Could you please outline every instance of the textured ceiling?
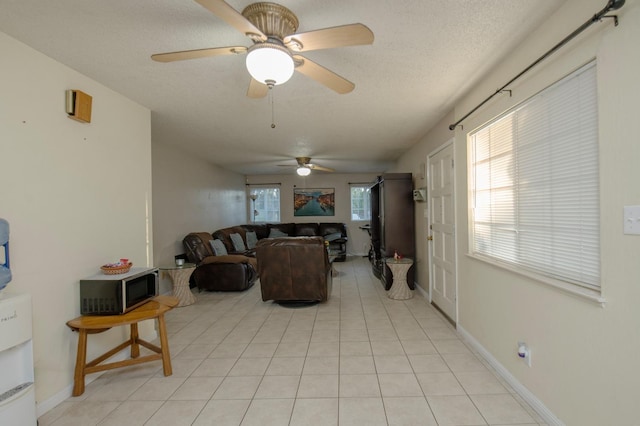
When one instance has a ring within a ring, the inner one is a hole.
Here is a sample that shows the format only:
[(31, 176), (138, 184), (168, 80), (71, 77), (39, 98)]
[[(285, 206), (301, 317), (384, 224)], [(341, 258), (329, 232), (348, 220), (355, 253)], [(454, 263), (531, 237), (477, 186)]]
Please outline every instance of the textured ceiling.
[[(169, 63), (152, 62), (150, 54), (220, 46), (251, 45), (250, 40), (193, 0), (0, 0), (0, 30), (152, 110), (152, 143), (172, 144), (228, 169), (245, 174), (283, 173), (278, 164), (295, 164), (294, 156), (312, 156), (312, 162), (345, 173), (385, 171), (390, 163), (419, 140), (481, 76), (563, 3), (557, 0), (280, 0), (300, 18), (299, 32), (359, 22), (368, 26), (375, 34), (374, 44), (308, 52), (303, 55), (357, 84), (352, 93), (340, 95), (297, 72), (289, 82), (273, 89), (273, 111), (276, 127), (271, 129), (272, 105), (270, 98), (252, 99), (246, 97), (249, 79), (242, 56), (226, 56)], [(227, 0), (239, 12), (251, 1)]]

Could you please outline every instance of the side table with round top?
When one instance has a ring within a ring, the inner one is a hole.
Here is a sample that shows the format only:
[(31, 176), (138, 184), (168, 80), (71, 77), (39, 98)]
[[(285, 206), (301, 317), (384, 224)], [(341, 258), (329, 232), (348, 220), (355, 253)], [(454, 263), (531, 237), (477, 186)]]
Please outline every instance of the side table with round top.
[(166, 272), (171, 278), (173, 286), (173, 294), (179, 301), (178, 307), (187, 306), (193, 304), (196, 300), (189, 286), (189, 280), (196, 267), (195, 263), (185, 263), (182, 265), (172, 265), (160, 266), (159, 269)]
[(393, 257), (385, 258), (385, 263), (391, 270), (393, 278), (393, 283), (387, 294), (389, 298), (399, 300), (405, 300), (413, 297), (413, 292), (409, 287), (406, 279), (407, 273), (413, 263), (413, 260), (409, 258), (394, 259)]

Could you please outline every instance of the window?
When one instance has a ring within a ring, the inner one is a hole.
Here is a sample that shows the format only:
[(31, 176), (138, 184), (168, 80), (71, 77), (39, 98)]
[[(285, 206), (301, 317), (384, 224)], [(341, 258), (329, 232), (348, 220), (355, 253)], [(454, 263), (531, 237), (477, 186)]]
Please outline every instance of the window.
[(597, 101), (595, 63), (591, 63), (536, 95), (522, 104), (469, 135), (470, 225), (470, 254), (498, 261), (535, 274), (597, 290), (600, 286), (599, 199)]
[(370, 195), (370, 184), (358, 184), (356, 185), (351, 185), (350, 191), (351, 207), (351, 219), (354, 221), (367, 221), (371, 218)]
[(256, 197), (253, 208), (254, 210), (252, 217), (252, 222), (280, 222), (280, 187), (252, 187), (249, 194), (257, 196)]

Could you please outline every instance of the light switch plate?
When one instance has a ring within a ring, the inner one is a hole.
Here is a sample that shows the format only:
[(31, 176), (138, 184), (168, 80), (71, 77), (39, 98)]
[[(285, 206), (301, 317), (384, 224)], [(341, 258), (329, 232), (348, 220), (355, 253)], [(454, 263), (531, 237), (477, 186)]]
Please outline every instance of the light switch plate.
[(624, 206), (624, 234), (631, 235), (640, 235), (640, 206)]

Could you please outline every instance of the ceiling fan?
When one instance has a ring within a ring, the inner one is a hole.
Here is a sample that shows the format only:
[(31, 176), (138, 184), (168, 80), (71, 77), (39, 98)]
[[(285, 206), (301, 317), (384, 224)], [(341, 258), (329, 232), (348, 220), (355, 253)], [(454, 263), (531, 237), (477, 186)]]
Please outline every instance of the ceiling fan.
[(237, 54), (247, 54), (246, 63), (247, 68), (252, 77), (247, 94), (251, 98), (264, 97), (272, 86), (285, 83), (292, 75), (294, 70), (322, 84), (340, 94), (349, 93), (355, 88), (354, 84), (330, 70), (297, 53), (338, 47), (373, 44), (374, 36), (370, 29), (363, 24), (357, 23), (299, 33), (296, 33), (299, 22), (295, 14), (285, 7), (275, 3), (261, 2), (250, 4), (240, 13), (223, 0), (194, 0), (198, 3), (251, 39), (254, 44), (250, 47), (234, 46), (210, 48), (155, 54), (151, 56), (154, 61), (169, 62), (208, 57)]
[(282, 164), (278, 166), (285, 167), (296, 167), (296, 171), (298, 175), (303, 176), (308, 176), (311, 172), (311, 170), (321, 171), (328, 172), (334, 172), (335, 170), (331, 168), (325, 167), (310, 163), (311, 157), (296, 157), (297, 164), (296, 166), (292, 165), (286, 165)]

